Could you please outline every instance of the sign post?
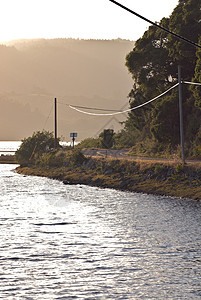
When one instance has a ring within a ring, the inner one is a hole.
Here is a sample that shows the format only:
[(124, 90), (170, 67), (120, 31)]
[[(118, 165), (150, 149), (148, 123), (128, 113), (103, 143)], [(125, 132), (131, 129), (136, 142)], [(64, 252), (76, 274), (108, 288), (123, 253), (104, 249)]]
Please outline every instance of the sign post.
[(73, 145), (73, 150), (74, 148), (75, 137), (77, 137), (77, 133), (70, 133), (70, 137), (72, 137)]

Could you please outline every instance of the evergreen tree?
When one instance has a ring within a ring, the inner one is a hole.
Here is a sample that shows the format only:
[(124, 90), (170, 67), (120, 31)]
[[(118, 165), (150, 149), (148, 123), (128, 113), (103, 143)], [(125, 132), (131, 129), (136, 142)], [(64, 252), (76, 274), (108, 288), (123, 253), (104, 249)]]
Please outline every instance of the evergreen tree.
[[(136, 42), (135, 47), (126, 57), (126, 65), (134, 80), (133, 88), (129, 95), (129, 99), (130, 107), (132, 108), (158, 95), (177, 82), (178, 74), (178, 65), (182, 65), (182, 80), (192, 81), (192, 79), (200, 81), (201, 77), (200, 69), (201, 65), (201, 52), (197, 50), (197, 58), (195, 47), (169, 34), (155, 26), (150, 26), (143, 36)], [(145, 136), (158, 142), (165, 146), (170, 145), (175, 148), (179, 142), (179, 129), (178, 93), (175, 89), (163, 98), (151, 103), (140, 109), (131, 111), (125, 124), (125, 130), (130, 131), (135, 131), (139, 141), (143, 141)], [(181, 0), (169, 18), (162, 18), (160, 25), (188, 39), (198, 43), (199, 37), (201, 30), (201, 5), (200, 1), (194, 0)], [(195, 99), (192, 95), (192, 92), (188, 85), (183, 86), (184, 116), (185, 131), (188, 132), (188, 140), (189, 144), (198, 130), (200, 125), (200, 114), (195, 106), (201, 107), (201, 94), (200, 87), (196, 88), (194, 93)], [(195, 116), (199, 123), (196, 124), (192, 121)]]
[[(201, 49), (198, 49), (197, 52), (197, 60), (196, 64), (195, 71), (194, 81), (197, 82), (201, 83)], [(195, 103), (196, 107), (200, 108), (201, 111), (201, 86), (194, 86), (193, 85), (192, 90), (194, 94), (195, 99)], [(199, 43), (201, 46), (201, 39), (200, 37)]]
[(102, 148), (106, 148), (107, 149), (112, 148), (112, 147), (114, 144), (114, 130), (112, 129), (104, 129), (103, 132), (100, 133), (99, 137), (101, 138), (101, 142)]

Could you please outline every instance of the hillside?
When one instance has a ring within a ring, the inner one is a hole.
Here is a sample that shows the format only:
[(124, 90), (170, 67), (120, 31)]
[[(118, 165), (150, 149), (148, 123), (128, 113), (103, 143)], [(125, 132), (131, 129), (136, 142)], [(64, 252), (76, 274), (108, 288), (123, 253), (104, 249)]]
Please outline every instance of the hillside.
[(51, 110), (54, 98), (56, 97), (60, 103), (58, 108), (59, 120), (59, 136), (63, 136), (66, 140), (70, 140), (69, 133), (73, 131), (78, 132), (79, 140), (91, 136), (96, 136), (106, 123), (111, 122), (109, 126), (115, 129), (120, 128), (118, 122), (124, 120), (126, 116), (122, 116), (117, 118), (101, 117), (91, 117), (77, 113), (68, 108), (67, 104), (98, 107), (106, 107), (109, 109), (119, 109), (128, 103), (127, 96), (129, 91), (132, 86), (132, 80), (125, 66), (125, 56), (133, 49), (134, 42), (123, 40), (90, 40), (56, 39), (50, 40), (41, 39), (37, 40), (26, 40), (14, 41), (4, 45), (0, 45), (0, 54), (1, 58), (0, 65), (0, 103), (1, 107), (0, 122), (0, 140), (18, 140), (30, 135), (35, 131), (44, 129), (53, 131), (53, 114)]

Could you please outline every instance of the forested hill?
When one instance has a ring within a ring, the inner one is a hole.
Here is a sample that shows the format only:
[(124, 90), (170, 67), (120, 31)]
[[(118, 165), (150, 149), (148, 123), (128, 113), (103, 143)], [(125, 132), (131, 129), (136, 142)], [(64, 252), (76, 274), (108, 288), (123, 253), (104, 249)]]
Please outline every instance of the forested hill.
[[(127, 103), (127, 96), (129, 91), (132, 86), (132, 80), (125, 65), (125, 57), (134, 46), (134, 42), (119, 39), (115, 40), (90, 40), (56, 39), (51, 40), (41, 39), (36, 40), (24, 40), (14, 41), (4, 45), (0, 45), (0, 103), (1, 107), (0, 124), (0, 139), (20, 139), (30, 135), (37, 130), (42, 130), (44, 125), (46, 130), (53, 130), (52, 112), (49, 116), (53, 99), (57, 97), (59, 102), (70, 103), (76, 105), (106, 107), (112, 109), (119, 109)], [(108, 118), (98, 118), (85, 116), (71, 110), (66, 106), (59, 105), (58, 111), (59, 115), (59, 134), (69, 139), (69, 132), (76, 131), (79, 135), (79, 139), (96, 135), (101, 128), (108, 122)], [(112, 126), (118, 126), (118, 119)]]

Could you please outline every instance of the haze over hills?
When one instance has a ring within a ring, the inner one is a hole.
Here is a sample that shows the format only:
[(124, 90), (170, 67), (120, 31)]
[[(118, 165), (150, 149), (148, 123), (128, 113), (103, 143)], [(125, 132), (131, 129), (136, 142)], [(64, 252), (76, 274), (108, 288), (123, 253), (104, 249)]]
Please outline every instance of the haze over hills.
[(70, 109), (67, 104), (79, 105), (112, 109), (120, 109), (124, 106), (128, 107), (128, 101), (127, 96), (132, 86), (132, 79), (125, 65), (125, 56), (131, 51), (135, 43), (127, 40), (90, 40), (56, 39), (50, 40), (41, 39), (37, 40), (22, 40), (10, 42), (5, 45), (0, 45), (0, 103), (1, 107), (0, 120), (0, 140), (18, 140), (31, 135), (35, 131), (43, 129), (53, 131), (53, 104), (55, 96), (58, 100), (58, 131), (59, 136), (63, 136), (66, 141), (70, 141), (69, 132), (78, 132), (78, 139), (81, 140), (87, 137), (92, 137), (97, 135), (102, 128), (108, 123), (108, 128), (113, 128), (116, 130), (121, 128), (117, 121), (124, 121), (127, 115), (122, 115), (115, 118), (109, 117), (97, 117), (81, 114)]

